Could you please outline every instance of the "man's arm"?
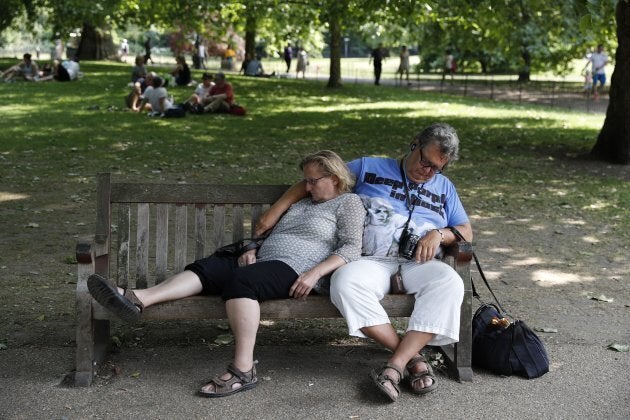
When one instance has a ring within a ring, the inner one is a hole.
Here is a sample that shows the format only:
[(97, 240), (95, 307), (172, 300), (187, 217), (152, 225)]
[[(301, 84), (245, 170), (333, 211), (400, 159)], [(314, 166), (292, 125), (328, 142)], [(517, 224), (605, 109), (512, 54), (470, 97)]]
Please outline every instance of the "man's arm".
[(260, 217), (256, 225), (255, 236), (257, 237), (261, 236), (266, 232), (273, 228), (281, 217), (289, 208), (293, 204), (307, 196), (305, 182), (301, 181), (293, 185), (266, 211)]

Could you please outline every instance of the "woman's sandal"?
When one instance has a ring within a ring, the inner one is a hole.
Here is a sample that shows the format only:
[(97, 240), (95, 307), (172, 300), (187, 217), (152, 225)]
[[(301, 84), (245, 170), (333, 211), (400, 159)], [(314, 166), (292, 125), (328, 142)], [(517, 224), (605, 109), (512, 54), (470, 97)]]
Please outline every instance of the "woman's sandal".
[[(212, 384), (214, 385), (214, 392), (207, 392), (202, 389), (198, 390), (198, 395), (208, 398), (214, 398), (228, 396), (253, 388), (257, 385), (257, 379), (255, 366), (255, 362), (251, 370), (247, 372), (242, 372), (232, 364), (228, 365), (226, 371), (232, 375), (229, 379), (225, 380), (217, 376), (210, 380), (205, 386)], [(234, 388), (232, 387), (236, 384), (240, 384), (241, 386)]]
[[(403, 376), (403, 372), (397, 367), (388, 363), (379, 369), (371, 370), (370, 377), (379, 390), (393, 402), (395, 402), (401, 393), (400, 391), (399, 384)], [(394, 370), (398, 374), (398, 378), (394, 378), (384, 373), (387, 368)], [(393, 386), (393, 391), (384, 385), (388, 382)]]
[(126, 289), (123, 294), (119, 293), (116, 287), (112, 286), (105, 278), (97, 274), (93, 274), (88, 277), (87, 283), (88, 289), (93, 298), (100, 304), (126, 322), (134, 322), (138, 320), (144, 307), (143, 305), (132, 290)]
[[(407, 364), (406, 368), (409, 374), (409, 384), (413, 393), (423, 395), (434, 391), (437, 387), (437, 382), (431, 366), (424, 356), (418, 355), (410, 360)], [(417, 381), (423, 381), (425, 377), (431, 378), (432, 384), (425, 387), (417, 388), (415, 385)], [(422, 365), (423, 362), (425, 366)]]

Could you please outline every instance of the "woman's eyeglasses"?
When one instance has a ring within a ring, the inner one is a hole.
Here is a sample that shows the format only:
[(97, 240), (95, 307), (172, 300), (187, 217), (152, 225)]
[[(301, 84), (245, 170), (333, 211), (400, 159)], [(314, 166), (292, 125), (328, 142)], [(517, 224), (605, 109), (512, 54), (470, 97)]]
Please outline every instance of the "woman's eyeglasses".
[(318, 181), (326, 177), (328, 177), (331, 175), (324, 175), (324, 176), (317, 178), (307, 178), (303, 179), (303, 181), (312, 186), (313, 186), (317, 185)]

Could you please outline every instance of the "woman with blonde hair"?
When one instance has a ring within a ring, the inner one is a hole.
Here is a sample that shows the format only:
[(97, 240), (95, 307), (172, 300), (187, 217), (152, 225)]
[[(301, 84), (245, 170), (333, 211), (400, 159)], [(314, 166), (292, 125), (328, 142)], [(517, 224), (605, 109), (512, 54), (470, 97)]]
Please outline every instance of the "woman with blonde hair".
[(257, 386), (256, 368), (253, 356), (260, 316), (260, 302), (272, 299), (305, 299), (318, 284), (340, 266), (360, 258), (365, 211), (360, 198), (349, 191), (355, 183), (343, 160), (332, 151), (321, 151), (304, 158), (300, 164), (307, 197), (293, 204), (257, 248), (246, 250), (238, 258), (211, 256), (196, 261), (186, 267), (184, 271), (149, 289), (124, 290), (113, 286), (96, 273), (88, 278), (88, 288), (94, 299), (125, 321), (138, 321), (144, 308), (154, 304), (200, 294), (221, 295), (225, 303), (227, 315), (235, 340), (235, 358), (221, 374), (216, 376), (200, 389), (199, 395), (210, 398), (228, 396)]

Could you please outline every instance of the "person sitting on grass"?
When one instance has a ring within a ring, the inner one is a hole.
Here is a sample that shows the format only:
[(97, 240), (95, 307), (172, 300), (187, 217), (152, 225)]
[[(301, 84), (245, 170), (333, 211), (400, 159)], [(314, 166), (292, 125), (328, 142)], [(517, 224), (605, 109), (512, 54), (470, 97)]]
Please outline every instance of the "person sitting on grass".
[[(138, 112), (142, 103), (143, 95), (147, 88), (152, 85), (153, 79), (158, 75), (154, 72), (148, 72), (145, 78), (140, 78), (136, 80), (133, 84), (131, 91), (125, 98), (125, 103), (128, 108), (135, 112)], [(151, 111), (151, 106), (150, 102), (145, 104), (145, 109)], [(140, 58), (143, 60), (143, 57)]]
[(151, 104), (151, 111), (148, 115), (152, 117), (181, 117), (185, 115), (185, 110), (178, 106), (174, 105), (172, 99), (170, 98), (166, 89), (163, 85), (163, 79), (159, 77), (154, 77), (152, 81), (152, 85), (145, 90), (141, 104), (139, 108), (138, 112), (142, 112), (145, 108), (147, 104)]
[(192, 112), (192, 111), (196, 112), (200, 111), (203, 112), (203, 106), (208, 103), (208, 99), (207, 99), (210, 94), (210, 90), (214, 84), (213, 79), (213, 75), (209, 73), (203, 73), (202, 78), (202, 83), (199, 84), (192, 95), (188, 98), (184, 104), (184, 108), (188, 111)]
[(225, 74), (221, 72), (215, 73), (215, 85), (210, 88), (209, 96), (207, 98), (207, 105), (205, 105), (204, 110), (206, 112), (218, 113), (219, 112), (228, 112), (234, 101), (234, 97), (232, 85), (225, 80)]
[(342, 159), (332, 151), (321, 151), (305, 157), (300, 164), (304, 178), (302, 182), (309, 196), (295, 204), (283, 215), (276, 226), (257, 249), (250, 249), (238, 258), (211, 256), (196, 261), (186, 266), (184, 271), (150, 288), (133, 290), (117, 288), (100, 275), (94, 274), (88, 277), (88, 288), (93, 298), (107, 309), (126, 321), (137, 321), (148, 306), (200, 294), (221, 295), (224, 301), (228, 319), (235, 339), (235, 351), (233, 360), (222, 373), (200, 388), (198, 395), (209, 398), (228, 396), (255, 387), (258, 382), (254, 358), (254, 350), (260, 318), (260, 302), (276, 299), (305, 299), (315, 287), (323, 284), (323, 279), (340, 266), (358, 259), (361, 253), (361, 241), (365, 212), (361, 199), (350, 191), (354, 181)]
[(131, 75), (131, 82), (135, 84), (138, 80), (146, 78), (147, 74), (146, 67), (144, 61), (144, 57), (141, 55), (137, 55), (135, 58), (135, 64), (132, 68)]
[(261, 56), (255, 56), (257, 57), (249, 62), (245, 71), (245, 76), (259, 77), (263, 77), (267, 78), (275, 76), (275, 71), (271, 74), (265, 74), (261, 61), (262, 60)]
[(80, 75), (80, 68), (79, 61), (78, 57), (74, 56), (71, 60), (65, 60), (61, 61), (57, 60), (54, 60), (52, 69), (52, 73), (51, 73), (46, 76), (41, 76), (37, 81), (49, 81), (53, 80), (63, 82), (72, 81), (77, 79)]
[(192, 81), (190, 68), (187, 64), (184, 56), (178, 56), (176, 59), (177, 64), (175, 68), (171, 73), (175, 80), (175, 84), (178, 86), (187, 86)]
[(39, 69), (37, 63), (31, 58), (31, 54), (25, 53), (23, 56), (23, 60), (3, 72), (1, 76), (2, 80), (7, 81), (11, 81), (16, 76), (26, 81), (36, 81), (39, 77)]

